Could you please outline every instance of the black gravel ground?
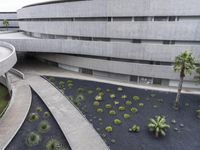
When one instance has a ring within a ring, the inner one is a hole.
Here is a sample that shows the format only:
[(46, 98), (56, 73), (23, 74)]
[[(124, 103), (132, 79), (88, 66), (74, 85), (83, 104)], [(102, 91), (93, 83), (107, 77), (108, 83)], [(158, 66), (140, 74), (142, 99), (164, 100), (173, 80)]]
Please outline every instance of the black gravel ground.
[[(31, 122), (28, 120), (28, 116), (20, 129), (16, 135), (7, 147), (6, 150), (46, 150), (46, 148), (45, 147), (48, 140), (54, 138), (52, 139), (57, 139), (62, 145), (63, 148), (65, 148), (65, 150), (71, 150), (71, 149), (66, 139), (56, 121), (46, 106), (42, 101), (40, 97), (32, 90), (32, 101), (30, 111), (29, 109), (29, 114), (37, 112), (36, 109), (37, 107), (41, 107), (43, 111), (39, 112), (38, 113), (40, 118), (37, 121)], [(40, 143), (36, 146), (31, 147), (27, 146), (26, 141), (27, 134), (31, 132), (35, 132), (37, 133), (41, 136), (41, 140)], [(39, 133), (38, 131), (39, 123), (43, 120), (44, 120), (48, 121), (51, 126), (50, 130), (46, 133)], [(50, 114), (51, 115), (47, 118), (43, 117), (44, 112), (49, 112)]]
[[(92, 124), (97, 131), (102, 137), (106, 142), (108, 146), (110, 146), (111, 150), (200, 150), (200, 120), (196, 116), (195, 110), (200, 107), (200, 95), (181, 94), (181, 105), (180, 110), (174, 110), (172, 106), (175, 99), (176, 95), (175, 93), (162, 92), (156, 91), (139, 89), (135, 88), (123, 87), (123, 91), (117, 91), (117, 89), (120, 86), (108, 84), (95, 82), (82, 80), (78, 80), (56, 77), (44, 77), (46, 78), (57, 87), (64, 91), (65, 95), (71, 97), (76, 97), (78, 94), (77, 89), (82, 87), (85, 91), (81, 93), (85, 99), (81, 101), (78, 105), (78, 107)], [(155, 138), (153, 134), (149, 132), (147, 126), (149, 119), (156, 115), (162, 115), (166, 116), (167, 121), (171, 127), (168, 131), (166, 137)], [(98, 108), (103, 108), (104, 111), (101, 113), (96, 112), (97, 107), (93, 106), (94, 99), (97, 94), (96, 90), (97, 86), (101, 88), (105, 94), (105, 95)], [(138, 133), (131, 133), (127, 130), (134, 124), (139, 124), (142, 130)], [(109, 109), (105, 108), (105, 104), (111, 104), (114, 110), (116, 110), (117, 114), (118, 115), (112, 116), (108, 115)], [(109, 125), (113, 126), (113, 133), (107, 133), (104, 128)], [(113, 124), (113, 120), (117, 118), (122, 121), (122, 125), (117, 125)], [(73, 85), (74, 85), (71, 89), (67, 87), (67, 80), (73, 80)], [(130, 111), (130, 107), (134, 107), (138, 108), (138, 113), (135, 114)], [(142, 99), (140, 101), (136, 101), (132, 100), (132, 96), (138, 96)], [(125, 103), (126, 100), (130, 100), (134, 103), (130, 106), (126, 106)], [(124, 119), (122, 115), (126, 113), (131, 115), (130, 119)], [(109, 97), (110, 93), (114, 93), (116, 96), (115, 100)], [(125, 106), (125, 111), (119, 111), (118, 108), (120, 106)], [(60, 80), (65, 82), (64, 87), (61, 87), (59, 84)], [(92, 90), (95, 92), (92, 94), (88, 94), (87, 90)], [(125, 100), (120, 97), (125, 94), (128, 98)], [(171, 122), (172, 118), (176, 120), (176, 124), (172, 124)], [(139, 107), (138, 104), (143, 103), (145, 107)], [(116, 100), (120, 102), (118, 105), (113, 104)], [(106, 89), (110, 89), (111, 92), (107, 92)], [(180, 124), (185, 125), (182, 128)]]

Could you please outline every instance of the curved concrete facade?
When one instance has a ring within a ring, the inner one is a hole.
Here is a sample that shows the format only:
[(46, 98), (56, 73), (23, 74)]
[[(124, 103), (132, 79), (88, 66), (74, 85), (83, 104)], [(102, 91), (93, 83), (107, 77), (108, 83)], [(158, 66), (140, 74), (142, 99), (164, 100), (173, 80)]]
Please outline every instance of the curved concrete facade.
[(15, 49), (11, 44), (4, 42), (0, 41), (0, 69), (1, 67), (0, 72), (0, 76), (3, 75), (11, 69), (15, 64), (17, 60)]
[[(73, 71), (92, 74), (98, 76), (116, 78), (121, 80), (152, 84), (157, 84), (171, 86), (177, 86), (179, 78), (178, 73), (173, 72), (173, 65), (175, 57), (185, 50), (190, 50), (196, 58), (198, 63), (200, 63), (200, 12), (199, 8), (200, 0), (185, 0), (179, 1), (169, 0), (165, 1), (161, 0), (104, 0), (93, 0), (83, 1), (79, 1), (58, 1), (47, 3), (34, 4), (21, 9), (17, 12), (20, 28), (24, 33), (11, 38), (0, 37), (3, 40), (11, 43), (15, 46), (17, 51), (39, 52), (58, 53), (60, 54), (38, 54), (39, 57), (48, 61), (55, 62), (61, 67)], [(194, 74), (186, 79), (185, 87), (197, 87), (193, 81)]]

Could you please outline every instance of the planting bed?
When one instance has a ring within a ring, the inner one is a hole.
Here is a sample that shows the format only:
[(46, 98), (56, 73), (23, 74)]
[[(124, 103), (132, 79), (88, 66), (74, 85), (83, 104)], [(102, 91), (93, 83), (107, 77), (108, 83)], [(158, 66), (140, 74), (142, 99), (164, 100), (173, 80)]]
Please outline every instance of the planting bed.
[(40, 97), (32, 90), (32, 101), (30, 110), (26, 119), (22, 126), (16, 135), (7, 147), (6, 150), (57, 150), (71, 150), (71, 149), (66, 139), (56, 121), (46, 106), (42, 101)]
[(4, 112), (8, 104), (9, 104), (10, 96), (8, 92), (8, 90), (4, 85), (0, 84), (0, 113), (1, 115), (3, 111)]
[[(200, 95), (192, 95), (182, 94), (181, 99), (181, 105), (180, 110), (174, 110), (173, 105), (176, 94), (174, 93), (161, 92), (127, 87), (120, 87), (116, 85), (80, 80), (55, 77), (44, 77), (63, 92), (81, 111), (92, 124), (96, 130), (101, 136), (112, 150), (134, 150), (132, 149), (141, 150), (200, 150), (200, 119), (197, 119), (196, 110), (200, 108)], [(157, 115), (166, 116), (167, 123), (171, 126), (167, 131), (166, 136), (164, 137), (155, 138), (154, 134), (149, 131), (147, 126), (150, 118), (152, 118)], [(139, 133), (129, 132), (129, 128), (135, 124), (140, 127)], [(105, 95), (99, 98), (97, 95)]]

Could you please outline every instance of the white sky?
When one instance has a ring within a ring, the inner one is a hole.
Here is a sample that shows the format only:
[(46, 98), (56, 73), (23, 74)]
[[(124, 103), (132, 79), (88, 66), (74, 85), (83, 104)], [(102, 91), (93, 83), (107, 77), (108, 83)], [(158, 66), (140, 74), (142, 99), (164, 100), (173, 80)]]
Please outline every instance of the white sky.
[(50, 1), (48, 0), (0, 0), (0, 12), (3, 12), (16, 11), (24, 6), (31, 4), (37, 3), (39, 2)]

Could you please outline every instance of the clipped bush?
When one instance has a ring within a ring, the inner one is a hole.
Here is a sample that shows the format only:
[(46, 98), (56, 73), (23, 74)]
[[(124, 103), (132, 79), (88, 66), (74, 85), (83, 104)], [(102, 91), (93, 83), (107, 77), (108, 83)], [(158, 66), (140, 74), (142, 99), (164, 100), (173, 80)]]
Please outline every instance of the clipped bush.
[(197, 111), (196, 109), (197, 117), (198, 118), (200, 119), (200, 109), (198, 109)]
[(28, 118), (29, 121), (31, 122), (35, 121), (39, 119), (39, 115), (36, 113), (31, 113)]
[(122, 124), (122, 121), (119, 119), (115, 119), (114, 122), (114, 124), (118, 125)]
[(119, 104), (119, 101), (114, 101), (114, 104), (117, 105)]
[(126, 99), (127, 97), (127, 95), (122, 95), (121, 97), (122, 99)]
[(125, 109), (125, 107), (123, 106), (119, 106), (118, 109), (120, 111), (124, 111)]
[(131, 112), (136, 113), (138, 112), (138, 109), (134, 107), (132, 107), (131, 110)]
[(144, 103), (139, 103), (138, 106), (140, 107), (144, 107)]
[(102, 101), (103, 100), (102, 96), (98, 95), (95, 97), (96, 102), (97, 101)]
[(64, 150), (64, 149), (61, 144), (57, 139), (51, 139), (47, 142), (46, 146), (46, 150)]
[(140, 100), (140, 97), (138, 96), (133, 96), (132, 99), (136, 101)]
[(91, 95), (93, 94), (93, 91), (92, 90), (88, 90), (88, 94)]
[(111, 104), (107, 104), (106, 103), (105, 108), (110, 109), (112, 108), (112, 105)]
[(109, 115), (116, 115), (116, 111), (114, 110), (110, 110), (109, 113)]
[(99, 113), (102, 113), (103, 111), (103, 109), (101, 108), (97, 108), (97, 110), (95, 110)]
[(44, 120), (45, 121), (41, 121), (39, 125), (38, 131), (41, 133), (45, 133), (49, 131), (50, 127), (51, 127), (48, 121)]
[(113, 99), (116, 97), (115, 94), (110, 94), (110, 98)]
[(43, 111), (42, 107), (37, 107), (36, 110), (38, 112), (42, 112)]
[(109, 133), (111, 133), (113, 130), (112, 126), (108, 126), (104, 129)]
[(130, 115), (129, 114), (125, 114), (122, 116), (126, 119), (129, 119), (130, 117)]
[(136, 133), (140, 132), (140, 126), (135, 124), (130, 128), (129, 127), (129, 132), (133, 132)]
[(128, 106), (132, 105), (132, 101), (129, 100), (124, 103)]
[(155, 116), (155, 117), (150, 119), (150, 123), (149, 121), (148, 127), (151, 132), (154, 132), (155, 136), (157, 137), (161, 136), (159, 135), (165, 136), (168, 128), (170, 128), (170, 124), (169, 126), (166, 122), (166, 120), (164, 116)]
[(28, 133), (28, 135), (26, 137), (25, 141), (27, 145), (27, 146), (32, 147), (38, 145), (41, 140), (40, 135), (34, 132), (32, 132)]
[(47, 112), (44, 112), (43, 116), (44, 118), (48, 118), (50, 115), (50, 113), (46, 111)]
[(124, 90), (123, 89), (122, 87), (118, 87), (117, 90), (118, 91), (120, 92)]
[(95, 106), (99, 106), (101, 104), (97, 101), (94, 101), (93, 104)]

